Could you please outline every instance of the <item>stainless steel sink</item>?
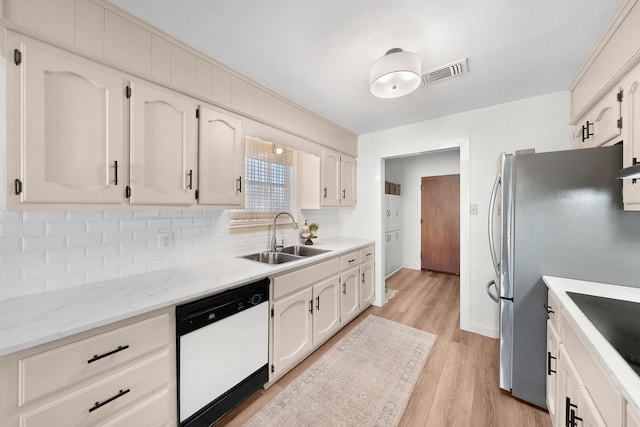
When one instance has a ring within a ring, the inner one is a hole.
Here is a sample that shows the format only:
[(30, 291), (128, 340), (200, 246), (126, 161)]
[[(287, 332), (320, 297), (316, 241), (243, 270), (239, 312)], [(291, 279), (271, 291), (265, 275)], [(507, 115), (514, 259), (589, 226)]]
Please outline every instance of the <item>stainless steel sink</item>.
[(282, 252), (289, 254), (305, 257), (313, 256), (325, 253), (330, 252), (330, 250), (320, 249), (302, 245), (292, 245), (294, 246), (289, 246), (282, 249)]
[(250, 260), (272, 265), (286, 263), (329, 252), (330, 250), (321, 249), (300, 245), (294, 245), (283, 248), (281, 252), (265, 251), (239, 257)]
[(252, 254), (240, 257), (247, 259), (267, 264), (280, 264), (284, 263), (299, 260), (303, 258), (301, 257), (282, 252), (265, 251), (261, 252)]

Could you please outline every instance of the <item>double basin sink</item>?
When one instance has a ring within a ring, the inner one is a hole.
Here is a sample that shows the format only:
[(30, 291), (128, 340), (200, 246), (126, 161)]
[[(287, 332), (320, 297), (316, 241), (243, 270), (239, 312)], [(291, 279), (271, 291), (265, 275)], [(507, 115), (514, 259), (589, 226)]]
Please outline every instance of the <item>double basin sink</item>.
[(291, 246), (285, 247), (280, 251), (265, 251), (239, 257), (246, 259), (272, 265), (285, 263), (299, 260), (325, 253), (330, 252), (330, 250), (321, 249), (300, 245), (295, 245)]

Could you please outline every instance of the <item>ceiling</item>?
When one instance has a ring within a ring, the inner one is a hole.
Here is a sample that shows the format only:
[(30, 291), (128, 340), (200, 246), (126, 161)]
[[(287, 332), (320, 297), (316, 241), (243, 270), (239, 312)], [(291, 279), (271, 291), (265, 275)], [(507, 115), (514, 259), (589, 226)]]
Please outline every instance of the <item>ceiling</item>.
[[(357, 134), (362, 134), (534, 96), (566, 90), (579, 69), (614, 17), (624, 0), (347, 0), (215, 0), (111, 0), (111, 2), (302, 106)], [(470, 73), (418, 89), (405, 97), (395, 99), (379, 99), (370, 94), (368, 87), (368, 70), (373, 62), (394, 46), (419, 54), (424, 71), (467, 57)]]

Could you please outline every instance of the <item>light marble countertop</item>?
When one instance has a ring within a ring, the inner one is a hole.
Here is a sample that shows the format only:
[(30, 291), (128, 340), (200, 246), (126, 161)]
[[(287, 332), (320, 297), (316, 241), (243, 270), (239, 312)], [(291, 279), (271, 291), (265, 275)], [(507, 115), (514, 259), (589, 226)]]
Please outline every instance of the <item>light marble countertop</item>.
[(372, 240), (344, 238), (326, 239), (313, 247), (332, 250), (327, 253), (279, 265), (269, 265), (234, 257), (219, 259), (205, 264), (182, 268), (174, 268), (29, 296), (0, 301), (0, 357), (5, 355), (159, 309), (182, 303), (261, 279), (322, 261), (374, 244)]
[[(568, 317), (577, 331), (581, 334), (582, 339), (619, 389), (629, 404), (634, 408), (636, 412), (640, 414), (640, 377), (636, 373), (619, 354), (567, 294), (567, 292), (572, 292), (628, 301), (640, 302), (640, 288), (637, 288), (547, 276), (542, 277), (550, 290), (554, 292), (563, 308), (569, 315)], [(635, 320), (640, 322), (640, 318)]]

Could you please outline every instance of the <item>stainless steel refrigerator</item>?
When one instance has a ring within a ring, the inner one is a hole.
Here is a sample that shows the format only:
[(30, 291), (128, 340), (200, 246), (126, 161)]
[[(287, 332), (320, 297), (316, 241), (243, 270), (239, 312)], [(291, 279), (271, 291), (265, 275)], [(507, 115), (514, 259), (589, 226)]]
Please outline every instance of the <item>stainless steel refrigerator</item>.
[(613, 178), (622, 165), (622, 145), (609, 147), (544, 153), (502, 154), (499, 160), (498, 173), (491, 196), (489, 216), (489, 237), (496, 278), (487, 284), (487, 292), (499, 305), (500, 321), (500, 387), (511, 392), (513, 396), (541, 407), (546, 408), (546, 313), (547, 289), (540, 276), (548, 275), (640, 287), (640, 212), (625, 212), (622, 207), (622, 182)]

